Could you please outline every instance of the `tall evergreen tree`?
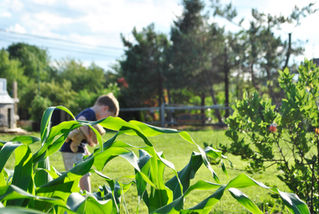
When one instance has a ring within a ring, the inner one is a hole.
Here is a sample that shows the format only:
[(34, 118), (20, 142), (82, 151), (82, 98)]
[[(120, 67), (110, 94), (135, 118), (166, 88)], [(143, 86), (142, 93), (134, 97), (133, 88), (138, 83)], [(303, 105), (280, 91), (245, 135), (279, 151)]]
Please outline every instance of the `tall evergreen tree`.
[(163, 91), (164, 79), (163, 72), (165, 68), (165, 52), (169, 46), (169, 42), (165, 34), (155, 33), (154, 24), (152, 24), (138, 32), (135, 27), (132, 32), (135, 41), (130, 41), (122, 36), (122, 40), (125, 47), (125, 56), (123, 60), (120, 60), (121, 69), (121, 73), (128, 85), (127, 90), (124, 90), (123, 95), (126, 96), (126, 101), (128, 105), (135, 106), (140, 106), (155, 105), (157, 102), (159, 106), (163, 101)]

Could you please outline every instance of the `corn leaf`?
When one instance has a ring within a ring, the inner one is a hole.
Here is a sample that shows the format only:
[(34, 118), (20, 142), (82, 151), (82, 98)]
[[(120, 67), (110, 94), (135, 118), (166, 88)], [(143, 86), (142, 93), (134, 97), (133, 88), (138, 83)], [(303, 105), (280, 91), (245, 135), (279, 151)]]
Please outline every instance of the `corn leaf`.
[(228, 190), (235, 199), (248, 210), (253, 213), (256, 214), (262, 214), (262, 212), (247, 196), (239, 190), (235, 188), (229, 188)]
[(1, 147), (0, 154), (0, 172), (1, 172), (7, 161), (16, 148), (17, 148), (22, 145), (21, 143), (13, 142), (7, 142), (7, 144), (6, 142), (2, 148)]

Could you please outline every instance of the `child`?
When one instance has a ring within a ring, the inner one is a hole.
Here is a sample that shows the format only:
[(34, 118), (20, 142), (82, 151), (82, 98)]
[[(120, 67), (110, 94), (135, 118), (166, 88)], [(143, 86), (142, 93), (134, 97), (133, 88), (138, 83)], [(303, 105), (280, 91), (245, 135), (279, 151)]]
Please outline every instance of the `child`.
[[(119, 105), (117, 100), (112, 93), (108, 93), (110, 94), (100, 96), (92, 107), (86, 109), (79, 113), (76, 117), (77, 120), (81, 120), (92, 121), (100, 120), (109, 116), (118, 116), (119, 110)], [(66, 141), (63, 145), (60, 150), (63, 158), (65, 169), (67, 171), (73, 168), (74, 164), (82, 160), (84, 155), (88, 155), (89, 153), (88, 148), (87, 150), (86, 144), (89, 144), (90, 146), (94, 146), (96, 140), (94, 135), (90, 135), (90, 127), (86, 126), (82, 126), (79, 128), (85, 137), (85, 140), (81, 142), (77, 149), (77, 152), (73, 152), (70, 146), (70, 143)], [(86, 174), (81, 178), (80, 183), (80, 188), (89, 192), (91, 191), (91, 187), (90, 183), (89, 174)], [(68, 135), (72, 135), (71, 131)]]

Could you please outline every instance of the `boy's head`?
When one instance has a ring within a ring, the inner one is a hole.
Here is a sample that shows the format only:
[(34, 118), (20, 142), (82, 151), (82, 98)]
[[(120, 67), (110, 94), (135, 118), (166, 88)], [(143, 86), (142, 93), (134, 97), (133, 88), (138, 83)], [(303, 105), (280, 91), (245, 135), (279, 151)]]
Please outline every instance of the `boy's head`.
[[(96, 106), (104, 106), (108, 107), (107, 110), (111, 115), (112, 116), (118, 116), (119, 112), (119, 105), (118, 101), (113, 94), (114, 93), (108, 93), (108, 94), (98, 97), (95, 103)], [(109, 116), (110, 116), (110, 115), (106, 115)]]

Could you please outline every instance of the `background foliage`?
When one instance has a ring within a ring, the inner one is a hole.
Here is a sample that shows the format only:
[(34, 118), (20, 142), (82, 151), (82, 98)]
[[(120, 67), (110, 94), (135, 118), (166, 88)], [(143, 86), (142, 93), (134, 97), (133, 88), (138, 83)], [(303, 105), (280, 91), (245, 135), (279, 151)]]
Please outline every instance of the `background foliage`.
[[(289, 61), (292, 56), (302, 54), (302, 47), (296, 42), (281, 38), (278, 33), (282, 24), (297, 25), (301, 23), (301, 18), (316, 11), (312, 3), (303, 8), (295, 8), (288, 17), (267, 15), (256, 10), (252, 10), (253, 19), (248, 29), (244, 28), (238, 20), (236, 9), (230, 4), (223, 4), (216, 0), (206, 2), (199, 0), (182, 0), (183, 14), (175, 19), (169, 36), (156, 31), (155, 27), (152, 23), (139, 31), (135, 27), (132, 31), (132, 40), (121, 36), (125, 50), (123, 57), (107, 71), (93, 64), (86, 66), (75, 59), (63, 59), (57, 62), (52, 62), (46, 50), (32, 45), (21, 43), (11, 44), (7, 49), (0, 52), (0, 77), (8, 79), (8, 89), (11, 96), (13, 80), (18, 82), (19, 112), (20, 119), (32, 119), (38, 123), (42, 112), (50, 105), (58, 105), (62, 103), (76, 113), (93, 104), (95, 98), (103, 93), (111, 91), (118, 95), (121, 107), (156, 106), (162, 103), (177, 104), (194, 104), (198, 105), (221, 104), (228, 106), (237, 98), (241, 98), (244, 90), (254, 88), (259, 92), (267, 94), (276, 102), (282, 96), (277, 78), (279, 69), (288, 67), (294, 72), (297, 67)], [(228, 21), (237, 26), (239, 30), (235, 32), (226, 31), (224, 27), (217, 22), (221, 18)], [(221, 123), (228, 114), (214, 111), (213, 117)]]

